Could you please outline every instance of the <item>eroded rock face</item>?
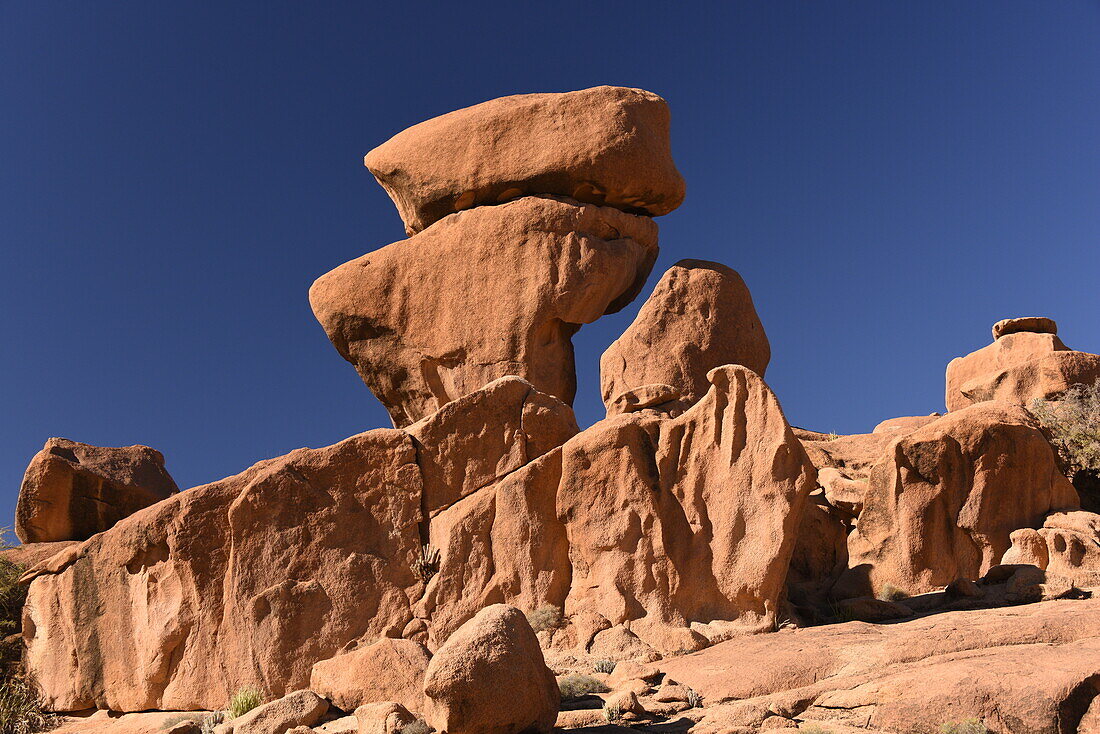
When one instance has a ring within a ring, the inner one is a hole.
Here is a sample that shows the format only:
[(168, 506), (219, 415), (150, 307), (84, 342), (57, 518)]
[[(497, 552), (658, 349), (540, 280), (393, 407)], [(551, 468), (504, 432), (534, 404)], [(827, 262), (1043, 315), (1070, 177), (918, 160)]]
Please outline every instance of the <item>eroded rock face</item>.
[(419, 711), (423, 708), (422, 683), (432, 655), (424, 646), (414, 640), (385, 638), (376, 642), (316, 663), (312, 669), (309, 688), (345, 711), (355, 711), (358, 707), (372, 703), (395, 702), (410, 710)]
[(894, 438), (871, 471), (864, 505), (849, 541), (850, 567), (833, 591), (841, 596), (860, 596), (877, 592), (887, 583), (913, 594), (939, 589), (959, 578), (976, 579), (998, 562), (1010, 546), (1009, 534), (1019, 528), (1039, 526), (1049, 512), (1078, 508), (1079, 500), (1070, 482), (1060, 473), (1052, 448), (1023, 407), (991, 401), (953, 412), (909, 434)]
[(345, 264), (318, 279), (309, 290), (312, 309), (341, 355), (356, 367), (364, 381), (389, 411), (395, 426), (404, 427), (505, 375), (519, 375), (541, 391), (571, 404), (576, 388), (571, 337), (579, 327), (629, 304), (643, 284), (657, 255), (657, 231), (653, 220), (612, 209), (548, 197), (527, 197), (499, 206), (481, 207), (449, 217), (410, 239), (383, 248)]
[(1039, 316), (1000, 321), (993, 328), (995, 339), (993, 343), (966, 356), (953, 359), (947, 367), (945, 402), (949, 412), (980, 402), (995, 400), (1027, 404), (1034, 399), (1055, 399), (1075, 384), (1091, 384), (1100, 378), (1100, 355), (1070, 350), (1059, 338), (1053, 321)]
[(402, 431), (380, 428), (322, 449), (303, 449), (258, 464), (239, 475), (175, 495), (118, 523), (114, 528), (52, 558), (32, 572), (23, 625), (28, 664), (50, 709), (64, 711), (95, 707), (123, 711), (220, 708), (239, 687), (252, 684), (274, 697), (308, 685), (313, 663), (331, 657), (351, 641), (399, 635), (411, 618), (409, 599), (420, 587), (411, 567), (420, 553), (421, 483), (412, 439)]
[(100, 447), (59, 438), (51, 438), (29, 464), (22, 483), (16, 508), (15, 533), (22, 543), (33, 543), (84, 540), (111, 527), (121, 519), (177, 493), (178, 487), (166, 470), (162, 454), (148, 446)]
[(721, 264), (698, 260), (681, 260), (665, 273), (631, 325), (602, 355), (600, 365), (603, 400), (610, 414), (625, 412), (616, 407), (623, 394), (651, 384), (669, 385), (678, 391), (682, 400), (689, 406), (701, 398), (710, 387), (705, 377), (710, 370), (726, 364), (741, 364), (763, 377), (770, 358), (770, 345), (755, 309), (748, 289), (737, 272)]
[(1045, 518), (1040, 529), (1022, 528), (1011, 533), (1011, 546), (1002, 559), (1002, 564), (1032, 564), (1053, 575), (1064, 578), (1082, 588), (1100, 586), (1100, 515), (1082, 511), (1054, 513)]
[(560, 705), (560, 694), (553, 674), (546, 666), (538, 640), (522, 612), (508, 605), (496, 604), (482, 610), (454, 633), (436, 653), (428, 667), (424, 683), (426, 702), (425, 720), (441, 734), (516, 734), (520, 732), (552, 732)]
[(666, 214), (679, 206), (684, 197), (684, 183), (672, 160), (670, 150), (668, 106), (662, 98), (644, 90), (605, 86), (572, 92), (507, 96), (443, 115), (406, 129), (366, 155), (364, 162), (395, 203), (410, 235), (454, 212), (531, 195), (550, 194), (653, 216)]

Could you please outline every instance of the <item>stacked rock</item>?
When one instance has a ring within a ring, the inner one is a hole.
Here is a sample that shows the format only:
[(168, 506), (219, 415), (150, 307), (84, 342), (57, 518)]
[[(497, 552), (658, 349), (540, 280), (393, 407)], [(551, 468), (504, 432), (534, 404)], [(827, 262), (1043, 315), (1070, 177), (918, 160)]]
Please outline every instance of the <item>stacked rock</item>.
[(565, 94), (529, 94), (502, 98), (434, 118), (401, 132), (366, 156), (365, 163), (395, 202), (410, 237), (348, 262), (316, 280), (309, 293), (313, 311), (341, 355), (352, 364), (388, 411), (395, 427), (404, 427), (503, 376), (519, 375), (540, 390), (571, 404), (576, 386), (571, 337), (581, 326), (624, 307), (639, 293), (657, 257), (657, 228), (651, 217), (671, 212), (684, 198), (684, 183), (670, 156), (668, 107), (661, 97), (641, 90), (604, 86)]

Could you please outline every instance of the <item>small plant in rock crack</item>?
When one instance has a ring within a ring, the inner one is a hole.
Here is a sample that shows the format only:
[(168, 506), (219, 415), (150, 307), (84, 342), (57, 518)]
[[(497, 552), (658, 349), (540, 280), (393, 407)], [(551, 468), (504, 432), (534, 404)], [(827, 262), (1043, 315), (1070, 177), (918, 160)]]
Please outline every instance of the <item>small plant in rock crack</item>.
[(260, 706), (263, 702), (263, 698), (262, 694), (258, 689), (251, 687), (243, 687), (236, 692), (231, 699), (227, 709), (226, 713), (230, 719), (235, 719)]
[(426, 584), (438, 573), (440, 566), (440, 551), (430, 544), (424, 544), (421, 549), (420, 556), (413, 562), (413, 570), (416, 575), (422, 582)]
[(553, 606), (545, 606), (537, 609), (526, 614), (528, 622), (536, 633), (547, 630), (560, 628), (564, 621), (562, 610)]
[(965, 720), (957, 722), (947, 722), (942, 725), (940, 730), (941, 734), (988, 734), (988, 729), (978, 718), (969, 718)]
[(604, 674), (610, 674), (614, 672), (616, 666), (616, 662), (606, 659), (602, 659), (594, 662), (593, 667), (593, 672)]
[(694, 690), (689, 688), (687, 695), (686, 701), (690, 708), (703, 708), (703, 696)]
[(573, 701), (594, 693), (605, 693), (609, 691), (608, 687), (599, 680), (591, 676), (579, 674), (570, 674), (557, 679), (559, 690), (562, 701)]
[(605, 704), (603, 708), (603, 713), (604, 719), (610, 723), (614, 723), (620, 719), (622, 715), (620, 708), (618, 706)]
[(201, 720), (200, 729), (201, 734), (214, 734), (214, 729), (226, 721), (226, 716), (225, 712), (219, 711), (209, 713)]
[(896, 602), (908, 598), (909, 594), (899, 587), (889, 583), (882, 586), (876, 595), (876, 598), (882, 601)]

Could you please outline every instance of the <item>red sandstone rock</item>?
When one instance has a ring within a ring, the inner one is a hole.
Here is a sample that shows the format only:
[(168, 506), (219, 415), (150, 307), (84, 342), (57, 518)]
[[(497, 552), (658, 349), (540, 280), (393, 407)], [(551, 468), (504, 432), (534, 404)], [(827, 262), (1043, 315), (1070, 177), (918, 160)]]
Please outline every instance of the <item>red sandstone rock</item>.
[(606, 406), (608, 416), (631, 413), (650, 408), (658, 408), (664, 413), (672, 415), (681, 413), (686, 406), (679, 400), (680, 390), (670, 385), (660, 384), (647, 384), (621, 392), (613, 398)]
[(309, 688), (327, 699), (344, 711), (352, 711), (367, 703), (395, 702), (413, 711), (423, 710), (422, 683), (431, 655), (424, 646), (414, 640), (385, 638), (374, 643), (316, 663), (312, 669)]
[(629, 304), (644, 283), (657, 254), (656, 225), (649, 219), (612, 209), (551, 198), (529, 197), (498, 206), (479, 208), (450, 217), (410, 239), (384, 247), (341, 266), (318, 279), (309, 291), (312, 309), (341, 355), (356, 367), (364, 381), (389, 411), (395, 426), (404, 427), (505, 375), (521, 376), (541, 391), (571, 404), (576, 386), (571, 338), (580, 326)]
[(926, 416), (912, 416), (900, 417), (884, 420), (875, 426), (872, 433), (885, 433), (890, 434), (909, 433), (930, 423), (942, 416), (942, 413), (933, 413)]
[(639, 89), (603, 86), (574, 92), (507, 96), (443, 115), (410, 127), (368, 153), (364, 162), (395, 203), (410, 235), (455, 212), (530, 195), (551, 194), (653, 216), (669, 213), (684, 199), (684, 183), (672, 160), (669, 142), (669, 112), (665, 101), (656, 95)]
[(1079, 502), (1076, 492), (1059, 469), (1052, 448), (1023, 407), (991, 401), (956, 411), (907, 435), (894, 438), (870, 473), (869, 485), (855, 531), (849, 538), (849, 568), (834, 591), (842, 596), (859, 596), (880, 591), (887, 583), (911, 594), (939, 589), (959, 578), (977, 578), (998, 562), (1010, 546), (1009, 534), (1018, 528), (1038, 526), (1049, 512), (1075, 509)]
[(215, 734), (284, 734), (290, 729), (301, 726), (310, 727), (317, 723), (329, 708), (328, 702), (310, 690), (299, 690), (264, 704), (230, 721), (215, 728)]
[(361, 706), (355, 710), (355, 717), (358, 722), (358, 734), (401, 734), (403, 728), (416, 720), (414, 716), (400, 704), (393, 702), (379, 702)]
[(427, 722), (442, 734), (515, 734), (519, 732), (550, 732), (554, 727), (559, 707), (559, 693), (553, 673), (547, 668), (537, 639), (522, 612), (513, 607), (497, 603), (482, 610), (452, 635), (433, 657), (424, 682)]
[(0, 558), (8, 561), (24, 568), (29, 568), (39, 564), (73, 546), (78, 545), (80, 541), (54, 541), (56, 542), (31, 543), (0, 549)]
[(1088, 512), (1076, 511), (1054, 513), (1046, 517), (1040, 529), (1022, 528), (1011, 533), (1012, 545), (1002, 558), (1001, 564), (1032, 564), (1052, 575), (1064, 578), (1080, 587), (1091, 587), (1100, 586), (1100, 515)]
[(995, 340), (1009, 334), (1022, 332), (1056, 334), (1058, 331), (1056, 322), (1049, 317), (1020, 317), (1001, 320), (992, 326), (992, 333)]
[(610, 415), (614, 413), (613, 403), (622, 393), (651, 384), (664, 384), (674, 387), (688, 406), (700, 399), (710, 388), (705, 376), (711, 369), (728, 364), (742, 365), (763, 377), (770, 358), (770, 345), (747, 288), (737, 272), (721, 264), (698, 260), (681, 260), (665, 273), (631, 325), (602, 355), (600, 364), (603, 399)]
[(120, 520), (146, 507), (178, 493), (177, 486), (165, 469), (163, 456), (157, 450), (144, 446), (100, 447), (52, 437), (32, 460), (25, 473), (16, 509), (15, 531), (18, 538), (25, 543), (84, 540), (111, 527)]

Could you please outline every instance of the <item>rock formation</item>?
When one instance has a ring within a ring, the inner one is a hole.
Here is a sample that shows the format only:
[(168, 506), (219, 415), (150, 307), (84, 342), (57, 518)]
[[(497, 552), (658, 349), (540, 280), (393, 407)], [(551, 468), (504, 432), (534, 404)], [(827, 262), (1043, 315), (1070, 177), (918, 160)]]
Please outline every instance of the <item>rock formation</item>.
[(1045, 518), (1040, 528), (1022, 527), (1011, 534), (1011, 546), (1002, 559), (1002, 564), (1030, 564), (1066, 579), (1082, 588), (1100, 587), (1100, 515), (1089, 512), (1076, 511), (1053, 513)]
[(655, 94), (637, 89), (603, 86), (564, 94), (526, 94), (500, 98), (437, 117), (403, 131), (365, 156), (365, 163), (395, 203), (410, 235), (457, 211), (533, 195), (550, 194), (652, 216), (667, 214), (679, 206), (684, 197), (684, 183), (672, 160), (669, 142), (669, 111), (666, 102)]
[[(640, 408), (635, 391), (654, 385), (671, 385), (684, 405), (692, 405), (708, 391), (709, 385), (705, 378), (709, 370), (728, 364), (741, 364), (763, 377), (770, 358), (770, 346), (747, 287), (737, 272), (721, 264), (698, 260), (681, 260), (665, 273), (631, 325), (604, 353), (600, 360), (601, 388), (609, 415), (627, 411), (618, 404), (624, 402)], [(656, 398), (648, 397), (649, 405), (656, 404)]]
[(111, 527), (121, 519), (179, 492), (176, 484), (165, 469), (162, 453), (146, 446), (133, 446), (117, 448), (99, 447), (60, 438), (51, 438), (29, 464), (20, 489), (16, 511), (15, 532), (21, 542), (31, 543), (84, 540)]
[(423, 709), (422, 681), (431, 658), (430, 652), (422, 645), (412, 640), (384, 638), (371, 644), (338, 655), (330, 659), (317, 662), (312, 669), (309, 688), (345, 711), (353, 711), (366, 704), (388, 702), (395, 702), (410, 710), (419, 711)]
[(1075, 384), (1091, 384), (1100, 378), (1100, 355), (1070, 350), (1058, 337), (1055, 321), (1042, 316), (1001, 320), (993, 328), (994, 342), (966, 356), (953, 359), (947, 367), (945, 400), (948, 411), (954, 411), (978, 402), (997, 400), (1026, 404), (1037, 398), (1055, 399)]

